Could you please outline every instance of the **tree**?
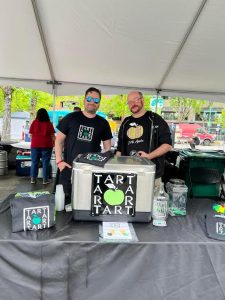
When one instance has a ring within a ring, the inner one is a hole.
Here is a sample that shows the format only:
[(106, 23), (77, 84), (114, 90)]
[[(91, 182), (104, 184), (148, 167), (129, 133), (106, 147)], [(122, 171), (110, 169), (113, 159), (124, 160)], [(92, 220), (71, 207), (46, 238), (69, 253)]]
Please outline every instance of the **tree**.
[(9, 86), (6, 86), (2, 88), (2, 89), (4, 93), (4, 110), (3, 119), (2, 136), (2, 140), (10, 140), (11, 128), (11, 107), (12, 97), (13, 87)]
[[(47, 110), (52, 109), (53, 102), (53, 98), (52, 95), (45, 92), (34, 90), (29, 89), (19, 88), (12, 87), (13, 90), (12, 93), (11, 112), (24, 111), (33, 112), (34, 116), (35, 114), (35, 109), (36, 111), (40, 108), (44, 108)], [(4, 93), (3, 88), (4, 87), (0, 88), (0, 116), (3, 112), (4, 104)], [(36, 109), (33, 108), (36, 106)], [(32, 105), (32, 110), (31, 108)]]
[[(115, 117), (119, 117), (123, 118), (131, 114), (129, 108), (127, 104), (127, 95), (121, 95), (116, 95), (109, 98), (103, 96), (101, 102), (100, 110), (108, 115), (112, 115)], [(150, 100), (151, 96), (144, 96), (144, 103), (146, 110), (149, 110), (150, 104)]]
[(126, 113), (126, 106), (127, 96), (125, 95), (116, 95), (106, 99), (108, 98), (103, 98), (101, 102), (100, 110), (108, 115), (110, 115), (116, 117), (123, 117)]
[(212, 102), (208, 102), (208, 104), (207, 109), (209, 110), (209, 114), (205, 112), (201, 115), (199, 115), (199, 116), (203, 122), (203, 127), (207, 127), (207, 123), (210, 130), (212, 124), (211, 117), (211, 110), (213, 106), (214, 103)]
[(221, 129), (225, 129), (225, 108), (224, 108), (221, 113), (221, 114), (216, 120), (217, 124), (220, 124), (221, 128)]
[(33, 120), (34, 120), (36, 116), (36, 112), (37, 100), (38, 96), (36, 91), (32, 91), (30, 102), (30, 124), (31, 124)]
[(206, 102), (205, 100), (196, 99), (177, 97), (170, 99), (170, 105), (177, 114), (177, 118), (179, 122), (185, 121), (186, 120), (193, 121), (193, 120), (195, 113), (200, 113), (201, 109)]
[(84, 98), (84, 95), (80, 95), (82, 96), (57, 96), (56, 99), (56, 107), (60, 107), (61, 109), (61, 104), (65, 105), (64, 106), (64, 109), (69, 109), (73, 110), (74, 105), (77, 106), (79, 106), (82, 110), (84, 106), (83, 102)]
[(0, 116), (1, 116), (3, 111), (4, 105), (4, 93), (2, 88), (0, 86)]
[(30, 122), (34, 119), (36, 115), (36, 111), (40, 108), (44, 108), (48, 110), (52, 108), (52, 95), (47, 93), (35, 90), (14, 87), (10, 86), (0, 87), (0, 115), (4, 115), (3, 116), (2, 139), (7, 140), (5, 139), (10, 139), (11, 123), (11, 112), (22, 111), (26, 111), (30, 112), (30, 117), (31, 115)]

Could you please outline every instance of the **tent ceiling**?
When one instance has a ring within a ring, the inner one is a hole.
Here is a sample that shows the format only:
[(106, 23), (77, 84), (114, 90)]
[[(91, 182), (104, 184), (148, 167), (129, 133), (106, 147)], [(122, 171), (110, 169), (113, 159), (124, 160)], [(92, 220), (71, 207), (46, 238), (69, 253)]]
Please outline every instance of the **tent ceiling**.
[(225, 101), (225, 87), (224, 83), (225, 73), (225, 45), (224, 41), (225, 31), (225, 0), (122, 0), (69, 0), (65, 1), (57, 0), (0, 0), (1, 7), (0, 14), (0, 37), (1, 41), (0, 62), (0, 85), (11, 84), (51, 92), (52, 86), (46, 82), (53, 81), (62, 82), (57, 88), (57, 95), (83, 94), (86, 88), (92, 85), (100, 87), (104, 94), (125, 93), (133, 89), (139, 89), (146, 93), (154, 94), (158, 89), (162, 95), (182, 95), (207, 99)]

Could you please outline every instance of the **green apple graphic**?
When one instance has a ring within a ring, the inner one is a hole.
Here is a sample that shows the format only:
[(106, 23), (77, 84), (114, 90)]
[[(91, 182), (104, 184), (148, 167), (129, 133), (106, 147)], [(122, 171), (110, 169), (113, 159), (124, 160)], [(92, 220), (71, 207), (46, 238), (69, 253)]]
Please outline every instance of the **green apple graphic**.
[(106, 200), (106, 203), (113, 206), (117, 205), (121, 205), (124, 200), (124, 193), (123, 191), (118, 189), (112, 190), (114, 189), (109, 189), (104, 193), (104, 197), (103, 195), (105, 202)]
[(41, 223), (41, 217), (40, 217), (36, 214), (34, 214), (32, 218), (33, 225), (34, 223), (36, 225)]
[(91, 155), (90, 158), (90, 160), (98, 160), (97, 155)]

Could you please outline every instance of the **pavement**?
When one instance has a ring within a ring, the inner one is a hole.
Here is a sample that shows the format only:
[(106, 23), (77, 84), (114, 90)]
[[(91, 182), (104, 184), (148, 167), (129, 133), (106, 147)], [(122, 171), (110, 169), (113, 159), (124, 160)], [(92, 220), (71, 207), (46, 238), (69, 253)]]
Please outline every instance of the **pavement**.
[(0, 202), (7, 198), (10, 194), (14, 194), (18, 192), (40, 191), (48, 191), (52, 193), (53, 192), (54, 182), (54, 178), (53, 178), (51, 183), (47, 185), (43, 185), (42, 183), (42, 179), (38, 179), (36, 184), (31, 184), (30, 181), (30, 177), (22, 176), (17, 176), (16, 174), (16, 170), (14, 169), (9, 169), (8, 174), (6, 175), (1, 175), (0, 178)]

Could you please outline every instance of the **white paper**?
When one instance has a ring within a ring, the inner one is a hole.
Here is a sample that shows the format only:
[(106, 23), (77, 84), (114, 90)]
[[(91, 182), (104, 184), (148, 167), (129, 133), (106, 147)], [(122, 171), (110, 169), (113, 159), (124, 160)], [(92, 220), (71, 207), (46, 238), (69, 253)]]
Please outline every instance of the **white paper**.
[(112, 240), (131, 240), (133, 239), (129, 226), (129, 224), (125, 222), (102, 222), (102, 229), (103, 239)]

